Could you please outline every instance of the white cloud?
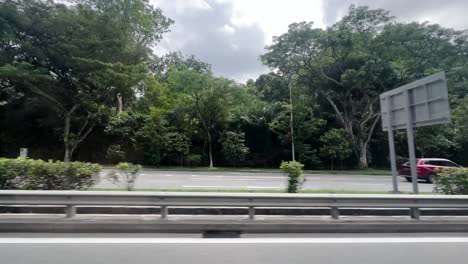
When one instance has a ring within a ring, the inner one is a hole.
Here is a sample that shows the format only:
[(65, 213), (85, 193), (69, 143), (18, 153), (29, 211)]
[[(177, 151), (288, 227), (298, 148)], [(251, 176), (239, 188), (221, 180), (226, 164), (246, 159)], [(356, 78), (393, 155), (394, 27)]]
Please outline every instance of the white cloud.
[[(293, 0), (283, 1), (261, 0), (232, 0), (234, 9), (234, 13), (231, 19), (232, 23), (236, 25), (247, 25), (258, 24), (264, 32), (268, 45), (271, 41), (273, 36), (279, 35), (287, 31), (289, 24), (301, 21), (313, 21), (317, 27), (324, 27), (322, 14), (323, 7), (322, 0)], [(225, 2), (229, 0), (220, 0)]]
[(180, 51), (187, 54), (192, 54), (204, 61), (211, 64), (215, 74), (242, 81), (255, 77), (269, 70), (262, 65), (258, 58), (266, 51), (262, 48), (271, 43), (273, 36), (277, 36), (286, 32), (290, 23), (305, 21), (313, 21), (316, 27), (323, 28), (332, 24), (345, 14), (350, 4), (363, 5), (369, 5), (373, 8), (383, 8), (388, 10), (401, 21), (423, 21), (428, 20), (449, 27), (463, 29), (468, 27), (468, 21), (465, 15), (468, 11), (468, 0), (462, 0), (391, 0), (242, 0), (151, 0), (151, 2), (162, 9), (165, 15), (175, 20), (175, 24), (171, 28), (172, 32), (165, 34), (163, 40), (155, 50), (159, 55), (171, 51)]

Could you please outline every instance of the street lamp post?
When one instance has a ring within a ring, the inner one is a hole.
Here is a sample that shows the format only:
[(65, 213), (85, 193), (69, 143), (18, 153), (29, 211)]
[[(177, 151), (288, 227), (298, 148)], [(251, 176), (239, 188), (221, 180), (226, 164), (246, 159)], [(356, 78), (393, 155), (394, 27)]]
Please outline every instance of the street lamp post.
[(291, 140), (292, 159), (292, 161), (295, 161), (295, 151), (294, 138), (293, 119), (293, 110), (292, 91), (292, 84), (291, 86), (292, 81), (290, 80), (292, 79), (291, 77), (288, 83), (290, 96), (289, 100), (290, 98), (290, 122)]

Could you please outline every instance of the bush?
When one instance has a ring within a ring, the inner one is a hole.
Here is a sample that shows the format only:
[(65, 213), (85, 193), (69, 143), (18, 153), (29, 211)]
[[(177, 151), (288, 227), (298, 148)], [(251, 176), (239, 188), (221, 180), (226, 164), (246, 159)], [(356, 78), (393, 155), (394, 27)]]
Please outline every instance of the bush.
[(464, 168), (451, 168), (438, 172), (435, 178), (435, 182), (434, 191), (438, 193), (449, 194), (453, 195), (457, 194), (464, 195), (468, 194), (468, 169)]
[(21, 179), (28, 175), (28, 171), (32, 166), (33, 160), (19, 158), (17, 159), (12, 159), (0, 158), (0, 189), (17, 189), (21, 182), (20, 178)]
[(288, 185), (287, 192), (290, 193), (297, 193), (297, 192), (300, 188), (305, 180), (303, 176), (303, 169), (304, 165), (299, 162), (295, 161), (290, 161), (288, 162), (282, 161), (280, 167), (284, 172), (288, 174)]
[(18, 189), (41, 190), (79, 190), (86, 189), (94, 185), (99, 179), (98, 175), (102, 167), (97, 164), (77, 162), (46, 161), (20, 158), (15, 159), (0, 159), (0, 189)]
[(110, 171), (108, 175), (111, 180), (114, 184), (121, 185), (129, 191), (133, 191), (135, 183), (138, 176), (141, 170), (141, 165), (134, 164), (125, 162), (121, 162), (116, 166), (117, 170)]

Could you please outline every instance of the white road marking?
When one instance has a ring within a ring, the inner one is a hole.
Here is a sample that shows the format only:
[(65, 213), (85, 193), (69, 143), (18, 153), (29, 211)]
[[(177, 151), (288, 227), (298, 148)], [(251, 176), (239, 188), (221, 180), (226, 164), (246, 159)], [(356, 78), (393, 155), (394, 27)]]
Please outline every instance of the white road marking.
[(280, 180), (286, 179), (286, 177), (264, 176), (220, 176), (206, 176), (196, 175), (192, 175), (190, 176), (194, 179), (200, 179), (209, 180), (215, 178), (222, 178), (232, 180), (250, 180), (257, 179), (255, 180), (272, 179), (282, 179)]
[(238, 186), (220, 185), (184, 185), (181, 187), (186, 188), (218, 188), (237, 189), (246, 189), (244, 188), (251, 189), (278, 189), (282, 187), (278, 186)]
[(248, 189), (278, 189), (282, 187), (279, 186), (247, 186)]
[(193, 244), (197, 243), (208, 244), (279, 244), (341, 244), (354, 244), (358, 243), (363, 244), (386, 243), (468, 243), (468, 237), (393, 237), (371, 238), (294, 238), (231, 238), (217, 239), (195, 238), (83, 238), (0, 238), (0, 244), (177, 244)]
[(246, 188), (246, 186), (234, 186), (218, 185), (208, 185), (210, 186), (204, 185), (184, 185), (181, 187), (186, 188), (232, 188)]
[(358, 185), (373, 186), (385, 186), (388, 184), (373, 183), (347, 183), (345, 184), (354, 185)]

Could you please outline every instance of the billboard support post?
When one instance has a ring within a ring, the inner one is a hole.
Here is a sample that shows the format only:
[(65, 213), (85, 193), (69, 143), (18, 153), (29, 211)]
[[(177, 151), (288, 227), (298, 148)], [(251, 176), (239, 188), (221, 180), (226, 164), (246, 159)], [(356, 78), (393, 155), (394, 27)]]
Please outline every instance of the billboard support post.
[[(396, 157), (395, 150), (394, 138), (394, 134), (392, 129), (389, 129), (387, 135), (388, 133), (389, 150), (392, 175), (393, 189), (393, 193), (399, 193), (397, 177)], [(387, 124), (390, 128), (391, 117), (392, 119), (391, 111), (388, 112)], [(387, 105), (387, 109), (391, 109), (390, 106), (390, 100), (386, 100)]]
[(414, 143), (413, 124), (411, 114), (410, 106), (410, 102), (408, 90), (404, 90), (405, 98), (405, 109), (407, 121), (406, 120), (407, 139), (409, 155), (410, 168), (411, 174), (413, 193), (417, 194), (419, 193), (418, 186), (418, 179), (416, 165), (415, 148)]

